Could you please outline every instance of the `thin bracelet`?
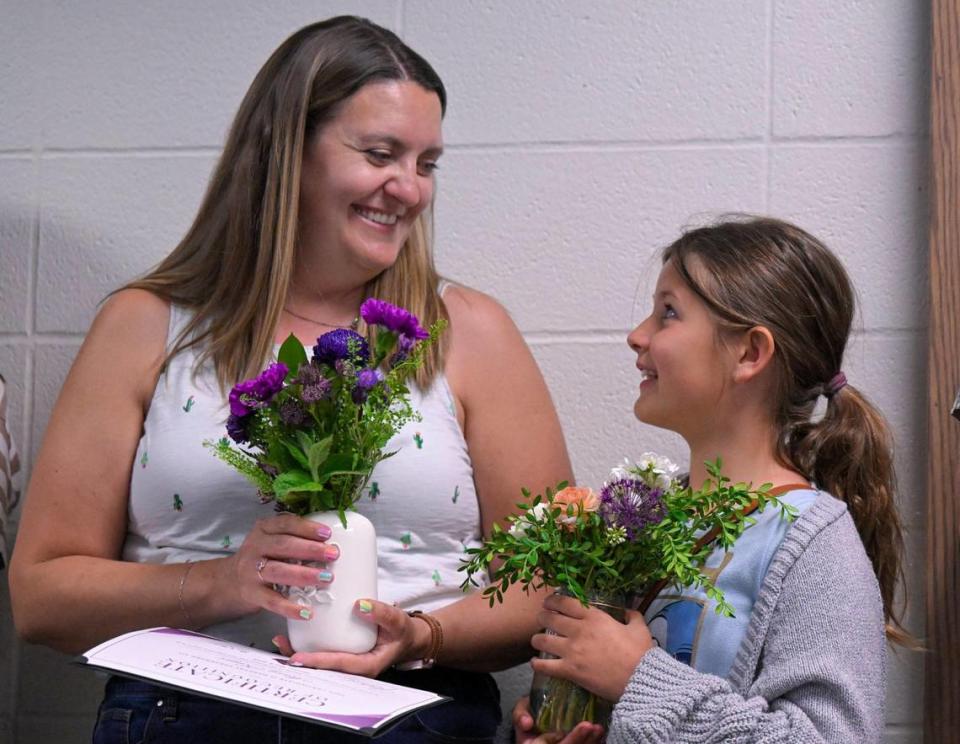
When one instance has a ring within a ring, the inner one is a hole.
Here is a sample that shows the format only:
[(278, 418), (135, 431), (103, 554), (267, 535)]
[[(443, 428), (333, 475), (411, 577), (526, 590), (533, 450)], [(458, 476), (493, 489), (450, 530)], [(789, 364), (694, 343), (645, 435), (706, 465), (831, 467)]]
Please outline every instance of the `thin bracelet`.
[(181, 576), (179, 583), (178, 598), (179, 606), (186, 618), (189, 625), (193, 625), (193, 620), (184, 602), (184, 590), (187, 578), (189, 573), (195, 564), (191, 561), (187, 561), (186, 566)]

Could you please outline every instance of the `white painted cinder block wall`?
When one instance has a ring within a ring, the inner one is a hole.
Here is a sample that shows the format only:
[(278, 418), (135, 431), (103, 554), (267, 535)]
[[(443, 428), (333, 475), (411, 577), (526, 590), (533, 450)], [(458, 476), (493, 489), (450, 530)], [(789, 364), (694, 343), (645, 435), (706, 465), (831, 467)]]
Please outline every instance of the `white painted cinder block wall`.
[[(450, 91), (437, 210), (437, 259), (444, 273), (495, 295), (511, 310), (542, 366), (560, 412), (579, 481), (597, 485), (615, 459), (650, 448), (679, 455), (679, 442), (637, 424), (630, 413), (636, 381), (624, 334), (644, 313), (657, 251), (689, 220), (728, 210), (767, 212), (796, 221), (827, 240), (848, 264), (862, 298), (862, 319), (846, 366), (849, 377), (881, 406), (895, 426), (910, 558), (911, 628), (922, 630), (927, 160), (928, 10), (917, 0), (768, 0), (672, 3), (613, 0), (604, 3), (410, 0), (263, 3), (248, 1), (137, 3), (0, 0), (0, 369), (12, 384), (12, 426), (30, 467), (56, 394), (99, 301), (107, 291), (150, 266), (170, 249), (190, 223), (234, 109), (258, 67), (283, 37), (308, 22), (342, 12), (358, 13), (394, 29), (434, 64)], [(51, 651), (15, 643), (4, 578), (0, 599), (0, 742), (87, 742), (101, 683)], [(886, 742), (921, 741), (922, 666), (916, 656), (890, 656)], [(523, 672), (506, 677), (505, 698), (527, 684)]]

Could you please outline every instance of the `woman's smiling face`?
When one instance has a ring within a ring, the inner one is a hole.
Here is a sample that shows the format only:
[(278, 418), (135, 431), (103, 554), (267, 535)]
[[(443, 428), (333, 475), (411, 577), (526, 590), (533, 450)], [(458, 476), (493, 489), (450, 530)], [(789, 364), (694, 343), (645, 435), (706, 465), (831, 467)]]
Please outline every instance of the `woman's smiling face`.
[(704, 302), (691, 290), (671, 264), (663, 266), (656, 285), (653, 312), (627, 336), (628, 345), (637, 353), (637, 367), (641, 373), (640, 394), (634, 405), (635, 416), (643, 422), (677, 432), (689, 441), (711, 426), (712, 413), (717, 412), (733, 368), (734, 354), (720, 342), (717, 323)]
[(325, 271), (370, 279), (394, 263), (416, 219), (433, 199), (435, 163), (442, 153), (441, 104), (437, 95), (410, 81), (370, 82), (344, 102), (336, 116), (311, 136), (305, 147), (302, 165), (298, 246), (300, 252), (310, 252), (309, 265), (322, 265)]

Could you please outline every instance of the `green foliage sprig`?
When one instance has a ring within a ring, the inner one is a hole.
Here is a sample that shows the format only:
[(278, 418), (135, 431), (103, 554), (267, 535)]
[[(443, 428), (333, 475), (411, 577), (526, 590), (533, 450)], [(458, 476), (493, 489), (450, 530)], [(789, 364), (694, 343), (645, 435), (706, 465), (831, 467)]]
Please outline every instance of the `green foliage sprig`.
[[(521, 513), (508, 518), (509, 530), (496, 525), (481, 547), (467, 549), (467, 557), (460, 569), (468, 574), (460, 588), (479, 585), (474, 576), (490, 573), (493, 582), (482, 591), (492, 605), (501, 601), (510, 586), (517, 583), (526, 591), (547, 586), (561, 588), (586, 606), (591, 597), (636, 594), (664, 580), (677, 587), (700, 587), (715, 603), (717, 613), (733, 616), (733, 608), (701, 568), (716, 547), (728, 550), (745, 530), (757, 521), (749, 512), (755, 503), (758, 513), (774, 502), (784, 519), (793, 520), (795, 508), (770, 494), (771, 484), (756, 486), (732, 482), (722, 474), (721, 458), (705, 463), (709, 477), (700, 489), (693, 490), (674, 477), (677, 467), (664, 458), (647, 453), (635, 465), (615, 469), (598, 497), (591, 489), (566, 487), (565, 482), (534, 497), (524, 488), (525, 501), (517, 505)], [(705, 544), (698, 544), (699, 537), (715, 529), (717, 538)]]

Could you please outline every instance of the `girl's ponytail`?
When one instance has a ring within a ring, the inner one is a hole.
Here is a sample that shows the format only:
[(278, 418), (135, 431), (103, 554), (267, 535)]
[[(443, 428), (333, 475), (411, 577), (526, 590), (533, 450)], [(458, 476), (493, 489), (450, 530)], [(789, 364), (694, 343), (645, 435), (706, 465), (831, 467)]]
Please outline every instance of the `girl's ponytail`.
[(901, 607), (896, 606), (895, 595), (903, 579), (903, 538), (900, 520), (895, 501), (896, 483), (892, 451), (892, 437), (885, 419), (857, 389), (846, 384), (845, 377), (842, 385), (828, 383), (823, 391), (827, 398), (826, 411), (820, 420), (787, 425), (780, 456), (819, 486), (846, 503), (873, 566), (880, 587), (889, 639), (903, 645), (911, 644), (911, 638), (902, 626)]

